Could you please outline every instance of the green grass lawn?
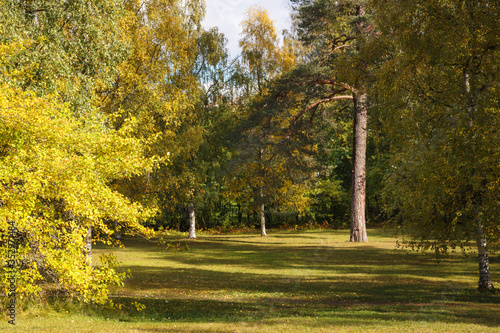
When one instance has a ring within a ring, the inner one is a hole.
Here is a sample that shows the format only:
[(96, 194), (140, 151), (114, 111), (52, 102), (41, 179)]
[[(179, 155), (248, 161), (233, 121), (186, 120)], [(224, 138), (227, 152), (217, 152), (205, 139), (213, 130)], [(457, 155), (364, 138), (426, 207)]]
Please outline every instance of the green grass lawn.
[[(123, 305), (121, 310), (107, 310), (58, 304), (25, 310), (17, 316), (17, 324), (14, 328), (3, 318), (0, 329), (15, 332), (271, 332), (425, 332), (500, 332), (500, 296), (478, 294), (475, 290), (478, 270), (475, 256), (465, 257), (458, 253), (436, 261), (433, 254), (416, 253), (397, 248), (390, 232), (379, 230), (369, 230), (369, 244), (350, 244), (348, 231), (271, 232), (266, 239), (256, 234), (230, 235), (211, 235), (200, 233), (198, 240), (188, 240), (178, 236), (170, 236), (171, 245), (179, 244), (180, 251), (173, 251), (142, 239), (126, 239), (124, 249), (112, 249), (96, 245), (94, 255), (112, 251), (122, 263), (122, 269), (130, 269), (133, 275), (127, 282), (125, 287), (114, 291), (113, 302)], [(491, 263), (492, 280), (500, 288), (500, 268), (498, 257), (494, 256)], [(147, 308), (139, 312), (133, 302), (144, 304)]]

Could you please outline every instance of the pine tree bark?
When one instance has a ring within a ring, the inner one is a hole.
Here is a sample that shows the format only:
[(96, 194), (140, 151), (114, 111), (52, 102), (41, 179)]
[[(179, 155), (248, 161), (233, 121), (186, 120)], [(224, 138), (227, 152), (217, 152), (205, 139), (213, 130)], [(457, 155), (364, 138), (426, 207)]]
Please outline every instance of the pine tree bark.
[(190, 203), (188, 207), (189, 222), (190, 226), (189, 234), (188, 238), (191, 239), (196, 239), (196, 235), (195, 232), (196, 228), (196, 224), (195, 211), (194, 204)]
[(367, 242), (366, 221), (365, 213), (366, 183), (366, 152), (367, 130), (367, 94), (363, 92), (359, 94), (354, 94), (354, 112), (353, 135), (353, 144), (352, 161), (353, 165), (352, 174), (352, 192), (351, 209), (350, 242)]
[[(353, 95), (354, 111), (353, 129), (352, 176), (352, 185), (350, 237), (350, 242), (367, 242), (366, 221), (366, 157), (367, 135), (367, 101), (368, 97), (362, 81), (357, 90)], [(366, 35), (364, 22), (360, 22), (357, 26), (357, 36)], [(364, 3), (360, 3), (358, 9), (357, 16), (362, 17), (366, 15)]]

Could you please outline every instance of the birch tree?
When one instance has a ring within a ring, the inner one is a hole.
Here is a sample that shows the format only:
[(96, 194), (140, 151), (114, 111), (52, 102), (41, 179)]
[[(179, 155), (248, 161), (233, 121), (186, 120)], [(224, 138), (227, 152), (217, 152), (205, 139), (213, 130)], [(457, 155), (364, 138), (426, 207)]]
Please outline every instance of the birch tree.
[[(67, 103), (60, 102), (57, 95), (38, 96), (35, 92), (21, 90), (1, 81), (0, 94), (0, 173), (0, 233), (2, 237), (0, 249), (3, 258), (7, 257), (8, 221), (14, 221), (17, 229), (18, 260), (21, 264), (17, 269), (18, 293), (29, 297), (39, 295), (44, 283), (55, 283), (56, 288), (85, 302), (105, 303), (111, 286), (122, 286), (126, 274), (115, 272), (116, 260), (112, 256), (102, 255), (99, 261), (91, 257), (91, 249), (88, 245), (89, 230), (92, 230), (92, 241), (100, 241), (110, 244), (115, 243), (107, 221), (116, 219), (130, 232), (151, 235), (140, 223), (150, 215), (142, 206), (129, 200), (109, 185), (112, 180), (123, 177), (132, 177), (152, 168), (152, 160), (144, 158), (143, 143), (131, 137), (131, 124), (120, 131), (112, 131), (103, 126), (101, 113), (87, 111), (85, 119), (76, 118)], [(32, 43), (13, 43), (8, 49), (3, 44), (0, 65), (2, 73), (6, 74), (4, 64), (10, 64), (9, 54), (13, 57)], [(8, 288), (6, 270), (2, 267), (0, 278), (2, 288)], [(91, 265), (92, 260), (98, 265)]]
[[(242, 50), (242, 69), (246, 76), (247, 81), (246, 88), (247, 97), (252, 98), (256, 101), (262, 100), (266, 93), (266, 87), (269, 81), (281, 73), (285, 72), (293, 67), (295, 60), (292, 52), (285, 46), (281, 46), (278, 38), (276, 29), (266, 10), (258, 7), (251, 7), (247, 10), (245, 20), (241, 22), (242, 30), (242, 37), (239, 43)], [(266, 201), (264, 187), (267, 180), (266, 175), (266, 164), (262, 163), (265, 155), (265, 146), (258, 142), (264, 137), (260, 137), (256, 142), (254, 159), (256, 159), (255, 168), (249, 168), (255, 171), (254, 178), (255, 183), (251, 185), (257, 187), (256, 195), (258, 199), (255, 200), (259, 207), (259, 212), (261, 231), (263, 237), (267, 236), (266, 231), (265, 208)], [(250, 107), (249, 112), (253, 112)]]
[(149, 207), (157, 209), (159, 215), (178, 205), (180, 200), (187, 207), (194, 202), (193, 196), (196, 179), (189, 163), (199, 146), (202, 135), (202, 128), (196, 124), (196, 105), (200, 96), (198, 80), (195, 71), (196, 59), (199, 51), (197, 41), (202, 32), (201, 21), (204, 16), (204, 0), (175, 0), (135, 1), (124, 1), (125, 14), (120, 24), (122, 34), (119, 38), (130, 47), (130, 55), (119, 64), (112, 86), (104, 86), (98, 91), (99, 105), (104, 112), (113, 116), (109, 125), (117, 130), (131, 121), (138, 123), (134, 135), (144, 141), (149, 156), (160, 156), (162, 160), (158, 167), (145, 175), (115, 182), (124, 194)]
[(475, 242), (478, 255), (479, 275), (478, 289), (493, 290), (489, 270), (488, 247), (497, 245), (500, 236), (496, 219), (500, 208), (498, 204), (499, 184), (498, 114), (500, 107), (497, 96), (499, 86), (498, 65), (500, 54), (500, 25), (498, 1), (462, 1), (458, 0), (438, 1), (431, 0), (411, 1), (402, 0), (394, 2), (376, 2), (376, 20), (381, 30), (380, 49), (386, 50), (385, 61), (377, 75), (378, 101), (381, 114), (385, 119), (385, 129), (392, 146), (392, 165), (386, 184), (388, 208), (400, 225), (407, 246), (418, 248), (432, 248), (439, 254), (455, 248), (469, 248), (471, 240)]

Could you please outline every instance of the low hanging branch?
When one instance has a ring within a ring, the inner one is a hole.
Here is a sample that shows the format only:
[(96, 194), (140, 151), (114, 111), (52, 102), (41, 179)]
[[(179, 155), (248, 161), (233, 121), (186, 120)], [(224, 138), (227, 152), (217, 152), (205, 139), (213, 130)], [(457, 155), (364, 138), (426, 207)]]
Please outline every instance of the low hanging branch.
[[(303, 110), (293, 117), (293, 119), (288, 129), (288, 133), (279, 141), (282, 142), (291, 138), (293, 130), (297, 121), (309, 111), (311, 110), (315, 110), (319, 105), (337, 100), (353, 100), (355, 96), (351, 95), (337, 95), (344, 92), (349, 91), (353, 94), (357, 94), (357, 89), (347, 84), (342, 82), (338, 82), (334, 80), (326, 79), (316, 79), (318, 80), (309, 81), (309, 83), (324, 85), (330, 85), (340, 87), (340, 89), (335, 90), (328, 96), (324, 97), (305, 107)], [(283, 91), (275, 96), (276, 99), (282, 99), (286, 97), (287, 93), (286, 91)], [(294, 83), (294, 85), (300, 85), (309, 84), (306, 82), (301, 82), (297, 83)], [(268, 162), (272, 160), (276, 155), (276, 151), (268, 160)], [(260, 139), (263, 139), (269, 132), (265, 132)]]
[[(335, 91), (329, 96), (321, 99), (309, 105), (303, 110), (295, 116), (293, 120), (288, 129), (288, 134), (284, 138), (279, 141), (282, 142), (291, 138), (294, 126), (299, 119), (305, 114), (312, 109), (316, 109), (320, 104), (326, 103), (337, 100), (352, 100), (355, 98), (351, 95), (343, 95), (335, 96), (339, 93), (345, 91), (349, 89), (340, 89), (342, 90)], [(277, 152), (276, 152), (266, 161), (269, 162), (276, 156)]]
[(316, 84), (328, 85), (332, 85), (341, 87), (345, 90), (342, 91), (349, 90), (354, 93), (357, 93), (357, 89), (345, 83), (336, 81), (335, 80), (325, 79), (318, 79), (318, 80), (311, 81)]
[(356, 46), (352, 45), (349, 45), (345, 44), (347, 45), (342, 45), (334, 47), (332, 51), (330, 52), (332, 53), (337, 52), (335, 51), (343, 49), (348, 48), (352, 48)]
[[(306, 107), (299, 113), (295, 116), (293, 120), (288, 129), (288, 134), (284, 138), (284, 140), (289, 139), (296, 123), (303, 115), (312, 109), (316, 109), (320, 104), (326, 103), (337, 100), (352, 100), (355, 98), (351, 95), (336, 95), (347, 91), (351, 91), (354, 95), (357, 91), (355, 88), (345, 83), (332, 80), (328, 79), (319, 79), (312, 81), (312, 83), (324, 85), (331, 85), (341, 87), (341, 89), (336, 90), (332, 92), (329, 96), (323, 98), (311, 104)], [(286, 93), (282, 93), (278, 96), (282, 97), (283, 95), (286, 96)]]
[(353, 96), (352, 95), (348, 95), (332, 96), (333, 95), (335, 95), (339, 92), (334, 92), (334, 94), (317, 101), (313, 103), (308, 106), (298, 114), (295, 116), (290, 128), (291, 129), (295, 124), (305, 113), (314, 108), (315, 108), (321, 104), (329, 102), (336, 100), (344, 100), (346, 99), (353, 100)]
[(344, 45), (344, 44), (348, 42), (348, 41), (355, 40), (359, 37), (355, 35), (346, 35), (344, 34), (340, 36), (332, 39), (330, 43), (331, 45), (335, 45), (336, 46), (340, 44)]

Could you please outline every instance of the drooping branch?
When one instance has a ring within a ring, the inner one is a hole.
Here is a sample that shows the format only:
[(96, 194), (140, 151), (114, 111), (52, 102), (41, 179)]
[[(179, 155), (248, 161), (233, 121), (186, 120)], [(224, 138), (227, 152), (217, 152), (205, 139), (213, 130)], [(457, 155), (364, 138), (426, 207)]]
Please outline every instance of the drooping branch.
[(329, 102), (336, 100), (342, 100), (346, 99), (353, 100), (353, 96), (351, 95), (342, 95), (340, 96), (330, 96), (326, 98), (324, 98), (313, 103), (308, 106), (302, 111), (297, 115), (294, 118), (293, 124), (294, 123), (295, 124), (305, 113), (321, 104)]
[[(334, 93), (329, 96), (321, 99), (311, 104), (294, 117), (294, 119), (290, 125), (288, 131), (288, 133), (281, 141), (287, 140), (291, 138), (293, 129), (297, 121), (305, 114), (312, 109), (316, 109), (320, 104), (327, 103), (336, 100), (341, 100), (346, 99), (353, 100), (353, 96), (349, 95), (343, 95), (337, 96), (335, 95), (339, 92), (332, 92)], [(269, 158), (269, 162), (270, 161), (275, 157), (276, 153)]]
[(317, 79), (319, 80), (314, 80), (313, 83), (318, 84), (327, 85), (331, 85), (338, 86), (350, 91), (355, 94), (356, 92), (357, 94), (357, 89), (345, 83), (336, 81), (335, 80), (325, 79)]
[(351, 44), (347, 44), (349, 41), (358, 39), (357, 38), (357, 36), (352, 36), (342, 35), (340, 36), (335, 38), (329, 42), (329, 46), (327, 47), (331, 50), (325, 54), (320, 60), (320, 64), (327, 60), (329, 57), (337, 51), (346, 48), (354, 47), (355, 46)]
[(333, 48), (332, 53), (336, 52), (336, 51), (341, 49), (354, 47), (355, 46), (351, 45), (346, 44), (344, 45), (337, 46)]
[[(332, 94), (317, 101), (311, 104), (306, 107), (299, 113), (295, 116), (293, 120), (288, 129), (288, 133), (279, 141), (280, 143), (291, 138), (294, 127), (297, 121), (309, 111), (312, 110), (316, 110), (317, 107), (322, 104), (337, 100), (352, 100), (355, 98), (350, 95), (336, 95), (339, 93), (345, 91), (349, 89), (343, 89), (332, 92)], [(276, 152), (266, 161), (269, 162), (274, 159), (278, 152)], [(311, 119), (312, 122), (312, 116)]]
[(357, 36), (353, 36), (345, 35), (345, 34), (338, 37), (332, 39), (331, 44), (333, 45), (344, 44), (349, 41), (354, 40), (355, 40), (359, 37)]

